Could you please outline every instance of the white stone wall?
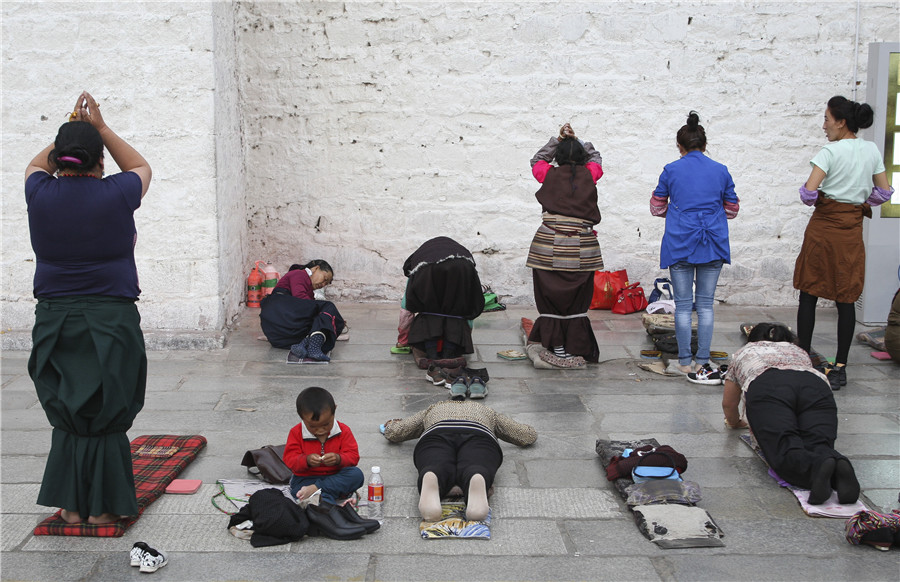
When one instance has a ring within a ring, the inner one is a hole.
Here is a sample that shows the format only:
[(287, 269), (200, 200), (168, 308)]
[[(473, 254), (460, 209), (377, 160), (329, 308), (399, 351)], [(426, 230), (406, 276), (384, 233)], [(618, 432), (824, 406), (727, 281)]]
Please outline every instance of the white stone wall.
[[(145, 3), (122, 2), (2, 3), (3, 90), (2, 111), (2, 298), (0, 310), (3, 330), (29, 329), (33, 320), (32, 280), (34, 269), (23, 190), (24, 169), (33, 156), (52, 141), (81, 90), (87, 89), (99, 100), (108, 125), (146, 157), (154, 171), (151, 186), (135, 216), (138, 232), (136, 257), (142, 293), (139, 305), (145, 331), (194, 330), (217, 336), (228, 318), (236, 312), (238, 299), (233, 283), (219, 277), (235, 259), (220, 260), (220, 253), (242, 255), (245, 233), (237, 90), (233, 68), (234, 38), (229, 5), (216, 6), (217, 22), (229, 26), (221, 62), (215, 58), (213, 3)], [(107, 172), (117, 171), (111, 158), (107, 160)], [(219, 175), (236, 183), (219, 185)], [(229, 96), (224, 100), (216, 98), (221, 89)]]
[(854, 61), (858, 64), (859, 100), (865, 97), (867, 43), (898, 38), (898, 2), (861, 2), (859, 55), (855, 56), (856, 2), (620, 2), (242, 3), (236, 16), (247, 163), (249, 240), (252, 258), (270, 258), (282, 267), (302, 259), (325, 258), (337, 269), (331, 295), (350, 300), (396, 298), (403, 292), (402, 262), (422, 241), (437, 235), (451, 236), (475, 252), (482, 279), (514, 302), (531, 301), (531, 274), (524, 266), (528, 244), (540, 220), (528, 160), (566, 120), (603, 154), (605, 175), (599, 183), (602, 221), (598, 228), (607, 268), (627, 268), (631, 279), (649, 282), (658, 275), (658, 247), (665, 221), (649, 216), (648, 198), (664, 165), (676, 159), (675, 134), (691, 108), (699, 111), (709, 137), (708, 154), (731, 169), (743, 209), (731, 226), (733, 265), (724, 269), (717, 296), (727, 302), (752, 305), (793, 303), (792, 269), (810, 211), (798, 201), (797, 189), (809, 172), (808, 161), (824, 142), (821, 126), (825, 101), (834, 94), (852, 95)]
[(793, 303), (790, 273), (810, 211), (798, 203), (796, 189), (809, 172), (807, 162), (824, 141), (820, 127), (825, 100), (836, 93), (852, 96), (856, 63), (859, 100), (865, 97), (867, 43), (898, 38), (898, 1), (860, 3), (859, 55), (855, 55), (856, 2), (530, 2), (206, 2), (2, 2), (2, 111), (0, 320), (3, 330), (28, 330), (33, 319), (32, 260), (22, 186), (23, 168), (54, 136), (81, 89), (90, 89), (101, 102), (108, 124), (146, 156), (154, 170), (153, 184), (136, 216), (139, 238), (136, 252), (143, 291), (140, 304), (145, 331), (192, 330), (214, 336), (235, 317), (244, 298), (244, 282), (253, 260), (270, 259), (282, 272), (292, 262), (324, 257), (335, 266), (337, 279), (328, 296), (344, 300), (397, 300), (403, 289), (402, 262), (422, 241), (437, 235), (449, 235), (474, 250), (483, 279), (512, 302), (531, 302), (530, 275), (523, 262), (540, 214), (527, 160), (567, 120), (602, 152), (606, 174), (600, 182), (602, 221), (598, 229), (608, 268), (627, 268), (633, 280), (655, 278), (663, 220), (650, 218), (646, 202), (664, 164), (675, 159), (674, 135), (690, 108), (700, 111), (709, 136), (709, 155), (731, 168), (744, 209), (732, 226), (733, 265), (723, 271), (719, 298), (748, 305)]

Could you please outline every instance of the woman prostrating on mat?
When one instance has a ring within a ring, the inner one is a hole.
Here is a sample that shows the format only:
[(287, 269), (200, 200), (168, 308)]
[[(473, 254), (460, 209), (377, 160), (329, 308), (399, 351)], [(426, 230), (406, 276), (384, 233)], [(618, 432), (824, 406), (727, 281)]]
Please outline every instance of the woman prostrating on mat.
[[(61, 518), (69, 523), (105, 524), (138, 513), (130, 445), (126, 432), (145, 403), (147, 360), (136, 302), (140, 291), (134, 253), (137, 235), (133, 216), (149, 186), (152, 171), (146, 159), (107, 126), (93, 97), (85, 91), (78, 98), (69, 122), (61, 126), (54, 142), (36, 155), (26, 168), (25, 190), (31, 241), (36, 258), (34, 292), (37, 302), (28, 370), (53, 432), (38, 503), (61, 508)], [(104, 177), (104, 147), (122, 172)]]
[(262, 330), (271, 345), (277, 348), (289, 348), (297, 357), (325, 361), (331, 360), (327, 353), (331, 351), (339, 334), (343, 331), (345, 323), (335, 305), (331, 301), (315, 300), (314, 291), (325, 287), (333, 282), (333, 269), (325, 260), (314, 260), (304, 265), (292, 264), (288, 273), (279, 280), (271, 294), (262, 300), (260, 316)]
[(747, 344), (734, 353), (726, 375), (722, 404), (725, 415), (725, 424), (730, 428), (748, 427), (740, 418), (739, 405), (743, 398), (749, 427), (769, 465), (782, 479), (795, 486), (810, 490), (808, 502), (817, 506), (828, 500), (834, 488), (841, 504), (854, 504), (859, 497), (860, 487), (850, 461), (834, 449), (838, 422), (836, 404), (826, 376), (814, 368), (807, 352), (792, 342), (794, 336), (784, 325), (760, 323), (750, 333)]
[(564, 368), (583, 367), (586, 361), (598, 362), (599, 348), (587, 313), (592, 299), (594, 271), (603, 270), (603, 259), (594, 226), (601, 221), (596, 183), (603, 174), (601, 157), (590, 142), (580, 142), (568, 122), (531, 159), (532, 173), (541, 186), (535, 195), (542, 208), (542, 223), (535, 235), (529, 249), (526, 266), (532, 269), (535, 303), (539, 313), (527, 340), (544, 346), (539, 357), (554, 366)]
[(503, 459), (503, 455), (498, 439), (520, 446), (529, 446), (538, 440), (534, 427), (514, 421), (477, 401), (441, 401), (408, 418), (386, 421), (383, 435), (390, 441), (395, 443), (418, 438), (413, 455), (415, 465), (418, 471), (419, 509), (422, 519), (435, 522), (441, 518), (441, 501), (455, 485), (460, 487), (466, 500), (466, 518), (472, 521), (482, 520), (487, 517), (489, 510), (487, 495)]

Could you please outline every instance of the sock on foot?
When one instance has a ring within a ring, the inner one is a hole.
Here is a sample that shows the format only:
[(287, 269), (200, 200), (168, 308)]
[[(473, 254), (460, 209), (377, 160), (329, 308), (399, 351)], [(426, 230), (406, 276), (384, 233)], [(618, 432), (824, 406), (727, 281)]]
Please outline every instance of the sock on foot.
[(839, 504), (853, 504), (857, 502), (860, 492), (860, 485), (855, 475), (855, 471), (848, 460), (843, 458), (836, 461), (833, 477), (834, 485), (834, 489), (837, 491)]
[(439, 521), (442, 513), (440, 497), (438, 480), (436, 475), (432, 472), (426, 472), (423, 476), (422, 485), (418, 507), (420, 514), (425, 521)]
[(835, 467), (835, 459), (830, 457), (823, 461), (819, 466), (814, 468), (814, 470), (808, 503), (812, 505), (819, 505), (828, 500), (832, 493), (831, 482)]
[(308, 357), (320, 361), (330, 361), (330, 357), (323, 353), (322, 348), (326, 339), (324, 334), (321, 332), (315, 332), (307, 338), (306, 337)]
[(573, 356), (567, 352), (563, 346), (557, 346), (553, 348), (553, 353), (557, 356), (563, 358), (568, 358)]
[(487, 517), (489, 510), (489, 506), (487, 498), (487, 491), (485, 479), (482, 475), (476, 474), (470, 479), (466, 511), (466, 516), (469, 521), (479, 521), (483, 520)]

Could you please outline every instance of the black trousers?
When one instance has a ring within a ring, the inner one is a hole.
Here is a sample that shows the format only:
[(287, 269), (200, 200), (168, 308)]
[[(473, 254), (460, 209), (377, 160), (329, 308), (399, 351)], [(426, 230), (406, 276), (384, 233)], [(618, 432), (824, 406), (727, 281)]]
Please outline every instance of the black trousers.
[(437, 476), (440, 494), (443, 499), (455, 485), (460, 485), (467, 499), (469, 482), (476, 473), (482, 475), (488, 489), (492, 486), (495, 475), (502, 463), (503, 456), (501, 448), (494, 438), (477, 430), (457, 429), (441, 429), (430, 432), (418, 440), (414, 452), (414, 463), (418, 471), (417, 488), (421, 492), (423, 475), (427, 472), (432, 472)]
[(837, 409), (831, 389), (827, 382), (811, 372), (789, 370), (769, 369), (751, 382), (745, 397), (747, 418), (754, 435), (768, 463), (782, 479), (793, 485), (803, 488), (810, 488), (814, 470), (827, 458), (847, 458), (833, 449), (837, 433)]
[(262, 330), (271, 345), (277, 348), (288, 349), (312, 333), (319, 331), (324, 333), (326, 339), (321, 351), (327, 353), (333, 349), (338, 335), (344, 327), (344, 321), (335, 305), (328, 301), (320, 301), (297, 298), (277, 290), (262, 300), (260, 316)]

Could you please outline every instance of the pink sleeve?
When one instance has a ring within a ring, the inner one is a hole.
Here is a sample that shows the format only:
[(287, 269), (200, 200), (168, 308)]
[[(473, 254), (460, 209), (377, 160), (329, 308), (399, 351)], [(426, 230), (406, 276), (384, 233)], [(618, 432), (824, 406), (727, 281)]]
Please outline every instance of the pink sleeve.
[(532, 171), (533, 175), (539, 183), (543, 183), (544, 180), (551, 167), (549, 163), (543, 160), (538, 160), (532, 167)]
[(586, 165), (592, 176), (595, 183), (603, 176), (603, 171), (601, 165), (594, 162), (588, 162)]
[(667, 197), (652, 195), (650, 202), (650, 211), (651, 215), (659, 217), (665, 217), (667, 213), (668, 201)]

